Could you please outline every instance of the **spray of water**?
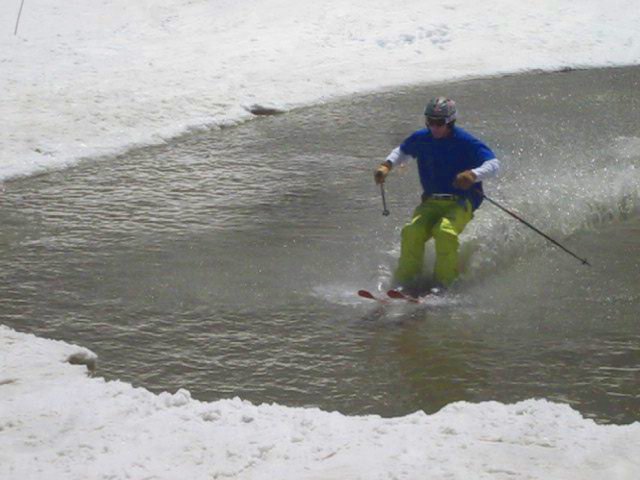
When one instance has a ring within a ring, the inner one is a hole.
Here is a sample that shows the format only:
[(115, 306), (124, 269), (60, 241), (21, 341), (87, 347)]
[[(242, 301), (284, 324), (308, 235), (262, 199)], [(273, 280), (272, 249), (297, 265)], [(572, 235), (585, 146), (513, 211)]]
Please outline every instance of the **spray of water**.
[[(520, 215), (551, 236), (565, 241), (570, 245), (572, 236), (614, 222), (622, 221), (640, 215), (640, 170), (637, 166), (640, 160), (640, 138), (630, 137), (619, 137), (610, 145), (604, 146), (597, 157), (590, 157), (583, 153), (565, 152), (562, 158), (558, 158), (554, 169), (536, 170), (522, 170), (516, 173), (507, 172), (505, 179), (492, 187), (492, 197), (501, 200)], [(473, 277), (498, 268), (525, 256), (538, 254), (544, 248), (556, 249), (541, 237), (490, 205), (485, 204), (476, 214), (482, 220), (473, 222), (465, 233), (465, 240), (461, 250), (467, 276)]]

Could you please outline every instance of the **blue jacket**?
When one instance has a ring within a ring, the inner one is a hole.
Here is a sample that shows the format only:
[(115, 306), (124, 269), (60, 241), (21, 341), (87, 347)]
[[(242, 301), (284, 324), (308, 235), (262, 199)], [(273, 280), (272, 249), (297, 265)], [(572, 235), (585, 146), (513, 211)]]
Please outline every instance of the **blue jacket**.
[(421, 184), (425, 195), (440, 193), (454, 194), (470, 200), (474, 210), (479, 207), (482, 200), (481, 194), (472, 193), (476, 190), (482, 191), (482, 183), (478, 183), (468, 191), (454, 188), (453, 183), (458, 173), (478, 167), (486, 161), (496, 158), (494, 153), (482, 142), (461, 128), (454, 126), (451, 136), (441, 139), (435, 139), (427, 128), (416, 131), (399, 146), (402, 152), (417, 159), (418, 168)]

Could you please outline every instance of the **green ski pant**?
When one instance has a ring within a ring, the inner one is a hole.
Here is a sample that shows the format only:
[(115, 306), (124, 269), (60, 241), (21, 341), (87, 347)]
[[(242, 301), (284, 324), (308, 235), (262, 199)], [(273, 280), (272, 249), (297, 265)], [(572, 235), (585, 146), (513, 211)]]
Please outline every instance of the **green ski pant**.
[(451, 285), (458, 275), (458, 260), (459, 236), (467, 224), (473, 217), (472, 208), (470, 202), (466, 201), (462, 204), (457, 200), (427, 199), (415, 209), (411, 222), (403, 227), (401, 237), (401, 252), (398, 266), (394, 275), (394, 283), (403, 286), (414, 286), (421, 276), (423, 268), (425, 244), (432, 236), (435, 241), (436, 259), (434, 271), (434, 280), (439, 284), (446, 287)]

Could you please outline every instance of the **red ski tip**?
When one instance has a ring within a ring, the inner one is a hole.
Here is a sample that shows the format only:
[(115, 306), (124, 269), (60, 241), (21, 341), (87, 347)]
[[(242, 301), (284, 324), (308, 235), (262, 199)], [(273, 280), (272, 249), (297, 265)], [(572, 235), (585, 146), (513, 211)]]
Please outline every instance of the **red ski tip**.
[(389, 304), (388, 300), (377, 297), (375, 295), (370, 292), (366, 290), (359, 290), (358, 293), (359, 296), (365, 298), (376, 301), (377, 302), (381, 304)]
[(399, 299), (404, 299), (408, 296), (399, 291), (395, 290), (389, 290), (387, 293), (387, 294), (390, 298)]
[(359, 290), (358, 293), (359, 296), (370, 299), (376, 299), (373, 294), (366, 290)]
[(403, 292), (396, 290), (387, 290), (387, 294), (390, 298), (397, 299), (401, 299), (414, 303), (421, 303), (421, 298), (417, 298), (403, 293)]

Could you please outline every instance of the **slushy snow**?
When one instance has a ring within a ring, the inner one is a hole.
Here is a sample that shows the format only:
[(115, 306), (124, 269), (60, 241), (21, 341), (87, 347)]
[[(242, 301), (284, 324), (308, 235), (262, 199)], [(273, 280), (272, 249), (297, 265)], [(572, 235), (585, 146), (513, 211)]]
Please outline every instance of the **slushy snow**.
[[(207, 403), (192, 399), (187, 390), (157, 394), (120, 382), (88, 377), (86, 367), (77, 363), (93, 364), (95, 356), (86, 349), (17, 332), (0, 325), (0, 478), (5, 479), (173, 479), (325, 479), (453, 479), (636, 480), (640, 472), (640, 423), (624, 426), (603, 426), (583, 417), (568, 406), (541, 400), (529, 400), (508, 406), (497, 402), (451, 404), (432, 416), (419, 412), (399, 418), (382, 418), (378, 416), (346, 416), (336, 412), (271, 405), (255, 405), (237, 398)], [(75, 366), (67, 362), (70, 357), (76, 358)]]
[[(3, 3), (0, 19), (0, 119), (0, 180), (70, 165), (84, 158), (100, 162), (135, 145), (159, 143), (193, 129), (230, 125), (253, 118), (255, 113), (286, 110), (347, 95), (403, 85), (525, 71), (640, 64), (640, 9), (636, 0), (553, 0), (523, 1), (339, 0), (161, 0), (149, 1), (103, 0), (26, 0), (17, 36), (12, 34), (21, 1)], [(451, 404), (432, 416), (419, 412), (401, 418), (351, 417), (335, 412), (270, 405), (254, 405), (237, 398), (207, 403), (194, 400), (186, 390), (158, 395), (124, 383), (86, 376), (97, 360), (92, 352), (66, 343), (39, 338), (0, 326), (0, 478), (10, 480), (41, 479), (284, 479), (488, 479), (635, 480), (640, 478), (640, 421), (628, 426), (598, 425), (568, 406), (534, 398), (510, 406), (494, 402)]]

